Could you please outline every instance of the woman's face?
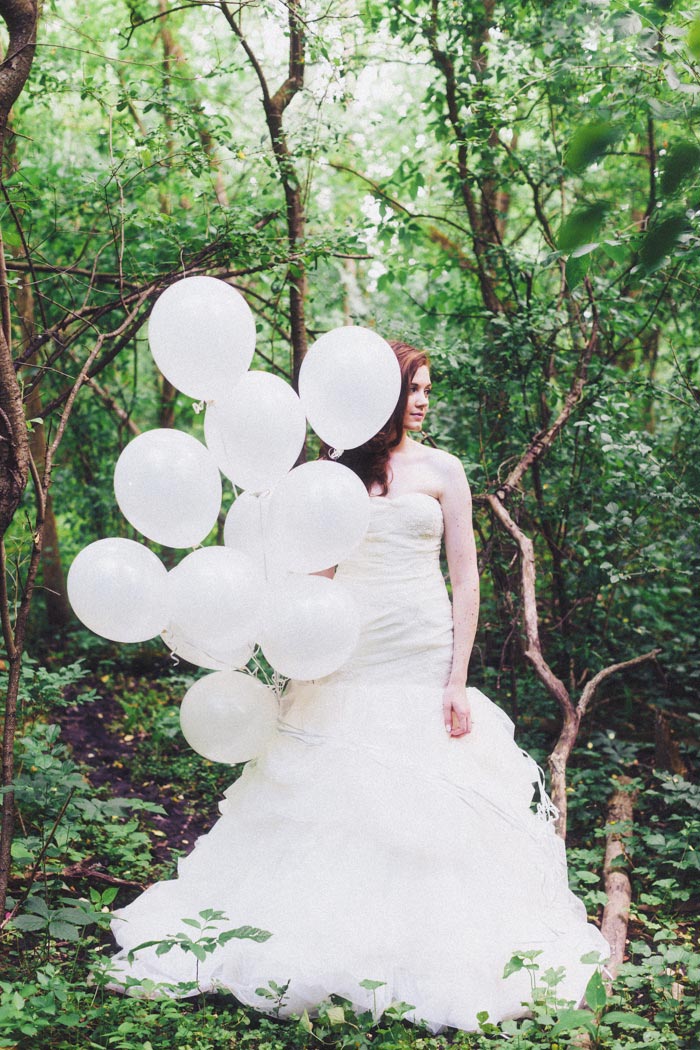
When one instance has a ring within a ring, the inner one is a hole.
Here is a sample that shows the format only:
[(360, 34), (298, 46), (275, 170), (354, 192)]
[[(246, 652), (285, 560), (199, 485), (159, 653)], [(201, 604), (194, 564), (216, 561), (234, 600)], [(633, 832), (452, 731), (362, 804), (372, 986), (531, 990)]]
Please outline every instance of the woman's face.
[(431, 387), (430, 374), (427, 366), (422, 365), (417, 370), (409, 383), (407, 402), (403, 425), (405, 430), (416, 431), (422, 431), (423, 423), (428, 410)]

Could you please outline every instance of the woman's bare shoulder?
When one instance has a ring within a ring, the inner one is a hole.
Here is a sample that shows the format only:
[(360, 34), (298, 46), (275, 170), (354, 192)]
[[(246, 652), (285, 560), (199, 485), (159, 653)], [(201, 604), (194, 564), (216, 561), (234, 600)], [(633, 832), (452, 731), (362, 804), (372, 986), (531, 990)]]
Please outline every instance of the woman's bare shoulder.
[(444, 450), (432, 446), (420, 445), (418, 451), (417, 458), (426, 477), (430, 479), (429, 486), (433, 492), (442, 502), (452, 496), (458, 499), (468, 498), (469, 488), (463, 465), (458, 457)]
[(464, 468), (459, 458), (453, 454), (437, 447), (426, 445), (421, 445), (420, 449), (426, 463), (448, 478), (460, 477), (464, 476)]

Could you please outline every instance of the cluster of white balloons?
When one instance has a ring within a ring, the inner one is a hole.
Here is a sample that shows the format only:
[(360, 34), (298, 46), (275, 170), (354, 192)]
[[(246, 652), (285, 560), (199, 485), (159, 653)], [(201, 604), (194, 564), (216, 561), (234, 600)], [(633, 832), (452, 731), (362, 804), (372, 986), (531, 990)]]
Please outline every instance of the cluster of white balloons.
[[(179, 391), (206, 402), (204, 429), (206, 445), (180, 430), (156, 429), (137, 436), (121, 453), (113, 475), (116, 500), (126, 519), (148, 539), (172, 548), (194, 548), (170, 572), (146, 545), (123, 538), (100, 539), (81, 550), (68, 574), (68, 596), (79, 619), (94, 632), (117, 642), (141, 642), (160, 634), (173, 654), (215, 672), (197, 681), (182, 700), (181, 725), (189, 745), (210, 760), (237, 763), (257, 755), (277, 717), (277, 697), (272, 689), (244, 671), (258, 644), (272, 668), (284, 677), (305, 680), (328, 676), (349, 658), (357, 643), (360, 627), (358, 610), (339, 582), (314, 574), (335, 565), (361, 541), (369, 521), (369, 497), (357, 474), (335, 461), (313, 461), (294, 467), (304, 444), (307, 422), (326, 443), (338, 450), (356, 447), (374, 435), (390, 417), (400, 392), (400, 369), (391, 347), (373, 331), (351, 325), (326, 333), (309, 349), (301, 368), (298, 396), (287, 382), (270, 373), (249, 370), (255, 346), (255, 322), (245, 299), (231, 286), (213, 277), (182, 278), (157, 299), (149, 324), (149, 345), (160, 371)], [(221, 471), (239, 490), (225, 521), (223, 546), (198, 547), (216, 524), (222, 501)]]

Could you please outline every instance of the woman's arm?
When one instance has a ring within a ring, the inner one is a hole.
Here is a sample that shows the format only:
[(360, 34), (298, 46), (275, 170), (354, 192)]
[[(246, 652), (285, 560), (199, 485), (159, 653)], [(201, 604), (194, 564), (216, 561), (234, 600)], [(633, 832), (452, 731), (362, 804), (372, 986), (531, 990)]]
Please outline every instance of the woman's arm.
[(471, 717), (465, 688), (470, 657), (476, 632), (479, 607), (479, 580), (472, 517), (472, 503), (470, 490), (461, 462), (450, 455), (445, 461), (445, 481), (441, 498), (445, 529), (445, 546), (452, 591), (453, 623), (454, 633), (452, 669), (443, 697), (443, 708), (446, 730), (453, 736), (460, 736), (471, 731)]

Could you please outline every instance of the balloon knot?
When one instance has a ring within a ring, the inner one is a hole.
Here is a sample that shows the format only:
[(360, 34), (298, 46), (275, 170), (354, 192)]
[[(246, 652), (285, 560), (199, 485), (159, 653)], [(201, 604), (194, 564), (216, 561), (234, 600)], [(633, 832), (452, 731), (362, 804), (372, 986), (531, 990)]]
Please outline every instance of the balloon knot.
[(206, 409), (206, 400), (201, 400), (197, 402), (193, 402), (192, 407), (195, 414), (199, 414)]
[(339, 459), (343, 455), (344, 451), (343, 449), (329, 448), (328, 453), (329, 458), (334, 461)]

